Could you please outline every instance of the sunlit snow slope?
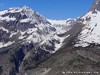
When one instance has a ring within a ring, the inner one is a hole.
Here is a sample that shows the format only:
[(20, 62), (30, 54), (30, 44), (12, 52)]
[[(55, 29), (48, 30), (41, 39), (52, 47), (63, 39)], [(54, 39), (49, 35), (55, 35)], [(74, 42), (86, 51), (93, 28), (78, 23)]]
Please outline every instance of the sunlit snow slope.
[(100, 44), (100, 11), (96, 10), (94, 11), (96, 12), (91, 11), (86, 14), (86, 15), (81, 18), (82, 20), (83, 18), (83, 24), (85, 25), (82, 30), (78, 37), (78, 41), (79, 40), (75, 46), (77, 47), (80, 46), (84, 47), (88, 46), (93, 43), (97, 45)]

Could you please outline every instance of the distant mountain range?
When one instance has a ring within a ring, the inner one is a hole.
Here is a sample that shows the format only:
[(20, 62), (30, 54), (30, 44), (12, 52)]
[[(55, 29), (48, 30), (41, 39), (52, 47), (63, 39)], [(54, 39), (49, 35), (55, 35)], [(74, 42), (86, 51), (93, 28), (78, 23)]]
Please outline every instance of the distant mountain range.
[(0, 11), (0, 75), (70, 75), (67, 73), (72, 73), (72, 75), (75, 75), (75, 72), (79, 74), (80, 75), (84, 72), (84, 74), (82, 75), (99, 75), (100, 69), (100, 30), (99, 32), (100, 26), (100, 20), (99, 22), (100, 16), (100, 1), (98, 0), (94, 0), (94, 2), (90, 9), (85, 15), (78, 18), (62, 20), (51, 20), (46, 18), (37, 12), (33, 10), (26, 6), (25, 6), (21, 8), (17, 7), (13, 8), (10, 8), (6, 10)]

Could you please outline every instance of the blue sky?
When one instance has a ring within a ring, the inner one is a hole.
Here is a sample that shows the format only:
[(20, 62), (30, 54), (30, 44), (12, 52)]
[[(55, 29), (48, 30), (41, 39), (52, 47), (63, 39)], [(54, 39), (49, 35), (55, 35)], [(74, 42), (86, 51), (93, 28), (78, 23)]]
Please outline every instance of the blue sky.
[(93, 0), (0, 0), (0, 10), (6, 9), (12, 7), (21, 7), (25, 5), (29, 6), (31, 8), (36, 11), (40, 13), (47, 18), (52, 19), (62, 19), (73, 18), (78, 17), (85, 14), (88, 10), (89, 9), (93, 2)]

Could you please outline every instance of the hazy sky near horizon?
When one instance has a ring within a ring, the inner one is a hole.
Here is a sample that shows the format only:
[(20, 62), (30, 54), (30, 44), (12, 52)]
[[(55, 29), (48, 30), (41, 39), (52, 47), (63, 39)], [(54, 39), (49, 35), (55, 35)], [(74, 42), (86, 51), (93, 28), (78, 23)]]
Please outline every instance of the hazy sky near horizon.
[(73, 18), (81, 16), (85, 14), (89, 9), (93, 2), (93, 0), (0, 0), (0, 10), (9, 9), (7, 8), (14, 7), (23, 7), (24, 5), (28, 6), (34, 10), (38, 12), (47, 18), (52, 19), (62, 19)]

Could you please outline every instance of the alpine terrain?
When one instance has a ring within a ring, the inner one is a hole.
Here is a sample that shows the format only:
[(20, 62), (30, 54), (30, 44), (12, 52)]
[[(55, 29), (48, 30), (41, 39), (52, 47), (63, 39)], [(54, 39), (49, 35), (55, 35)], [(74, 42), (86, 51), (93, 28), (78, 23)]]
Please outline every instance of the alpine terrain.
[(63, 20), (54, 20), (48, 19), (43, 16), (37, 12), (26, 6), (25, 6), (21, 8), (17, 7), (9, 8), (10, 9), (0, 11), (0, 75), (100, 75), (100, 20), (99, 22), (100, 16), (100, 0), (94, 0), (93, 4), (87, 13), (81, 17)]

